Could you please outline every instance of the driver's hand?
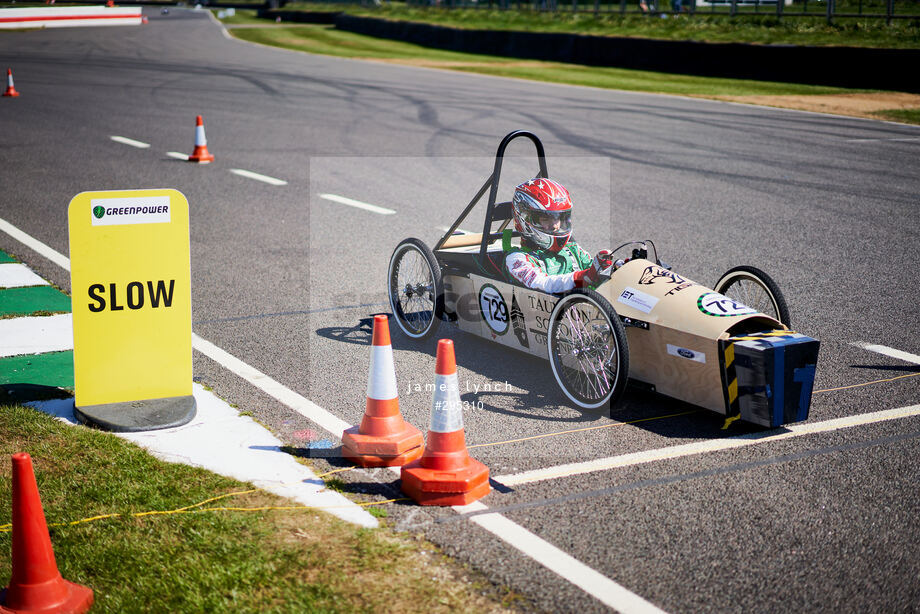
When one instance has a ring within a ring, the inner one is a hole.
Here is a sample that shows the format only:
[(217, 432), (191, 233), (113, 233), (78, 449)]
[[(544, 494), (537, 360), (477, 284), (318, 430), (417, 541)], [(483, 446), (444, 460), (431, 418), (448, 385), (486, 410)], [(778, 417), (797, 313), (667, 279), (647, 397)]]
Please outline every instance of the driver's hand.
[(582, 287), (588, 285), (595, 285), (610, 278), (613, 264), (612, 253), (608, 250), (600, 250), (593, 259), (590, 267), (575, 275), (576, 286)]

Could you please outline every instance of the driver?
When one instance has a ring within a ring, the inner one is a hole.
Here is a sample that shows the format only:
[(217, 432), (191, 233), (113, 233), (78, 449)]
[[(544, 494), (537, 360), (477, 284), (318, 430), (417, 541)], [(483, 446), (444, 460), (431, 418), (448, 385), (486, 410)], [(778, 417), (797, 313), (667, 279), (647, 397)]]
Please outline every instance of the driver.
[(609, 278), (613, 263), (610, 250), (602, 250), (593, 258), (572, 239), (571, 215), (572, 203), (568, 192), (564, 186), (553, 180), (538, 177), (519, 185), (515, 188), (512, 201), (514, 223), (522, 238), (521, 247), (508, 253), (505, 260), (507, 272), (527, 287), (549, 293), (565, 292), (575, 287), (595, 286), (605, 279)]

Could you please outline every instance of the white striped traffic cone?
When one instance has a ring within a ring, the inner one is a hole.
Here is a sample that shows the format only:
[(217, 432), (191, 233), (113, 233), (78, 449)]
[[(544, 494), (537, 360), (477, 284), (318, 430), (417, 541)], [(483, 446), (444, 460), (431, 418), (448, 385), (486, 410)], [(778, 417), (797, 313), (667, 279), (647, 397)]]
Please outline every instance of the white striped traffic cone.
[(374, 321), (371, 356), (366, 395), (366, 410), (360, 426), (347, 429), (343, 432), (343, 456), (363, 467), (400, 466), (421, 456), (423, 449), (423, 437), (418, 429), (404, 421), (400, 413), (392, 349), (386, 315), (376, 315)]
[(7, 79), (8, 83), (6, 91), (4, 92), (2, 96), (7, 97), (16, 97), (20, 96), (19, 92), (15, 90), (12, 72), (10, 67), (8, 69), (8, 77)]
[(192, 162), (203, 163), (207, 163), (211, 162), (216, 158), (207, 150), (207, 142), (203, 123), (202, 116), (198, 115), (196, 121), (195, 147), (193, 153), (189, 156), (188, 160)]
[(453, 344), (451, 340), (443, 339), (438, 342), (436, 365), (435, 388), (432, 403), (431, 418), (426, 447), (421, 458), (401, 467), (401, 489), (420, 505), (466, 505), (481, 498), (490, 492), (489, 471), (485, 465), (469, 456), (465, 443), (461, 404)]

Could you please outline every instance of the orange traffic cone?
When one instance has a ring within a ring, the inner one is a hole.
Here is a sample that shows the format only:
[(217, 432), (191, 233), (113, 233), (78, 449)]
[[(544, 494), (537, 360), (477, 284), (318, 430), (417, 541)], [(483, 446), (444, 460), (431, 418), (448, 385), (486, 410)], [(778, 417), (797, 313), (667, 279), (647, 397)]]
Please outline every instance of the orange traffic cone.
[(203, 123), (202, 116), (198, 115), (196, 121), (196, 126), (195, 147), (193, 153), (189, 156), (188, 160), (192, 162), (203, 163), (208, 163), (214, 161), (214, 156), (210, 154), (207, 148), (207, 143)]
[(19, 92), (15, 90), (13, 78), (11, 69), (8, 67), (8, 77), (7, 79), (8, 83), (6, 91), (3, 94), (4, 97), (16, 97), (20, 96)]
[(392, 350), (387, 315), (377, 315), (374, 319), (371, 356), (368, 379), (365, 414), (359, 426), (346, 429), (342, 436), (344, 457), (364, 467), (400, 466), (421, 456), (424, 442), (421, 431), (405, 422), (400, 414)]
[(436, 365), (435, 387), (427, 445), (421, 458), (401, 468), (401, 490), (421, 505), (465, 505), (484, 497), (490, 490), (488, 468), (480, 462), (470, 457), (466, 448), (453, 344), (451, 340), (443, 339), (438, 342)]
[(113, 7), (115, 6), (114, 1), (115, 0), (107, 0), (105, 6), (108, 7)]
[(12, 455), (12, 576), (8, 587), (0, 596), (0, 613), (35, 613), (49, 614), (86, 612), (93, 603), (93, 592), (89, 588), (64, 580), (58, 571), (34, 475), (30, 456), (24, 452)]

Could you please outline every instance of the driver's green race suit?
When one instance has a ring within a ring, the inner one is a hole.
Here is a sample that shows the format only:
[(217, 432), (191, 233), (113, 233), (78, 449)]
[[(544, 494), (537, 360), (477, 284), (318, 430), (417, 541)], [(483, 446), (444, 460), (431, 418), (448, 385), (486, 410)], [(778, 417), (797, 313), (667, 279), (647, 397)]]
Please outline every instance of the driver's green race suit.
[(530, 250), (522, 247), (508, 253), (505, 260), (505, 266), (509, 274), (529, 288), (540, 290), (547, 293), (556, 293), (568, 291), (576, 285), (575, 273), (591, 267), (593, 257), (571, 240), (557, 253), (546, 250)]

